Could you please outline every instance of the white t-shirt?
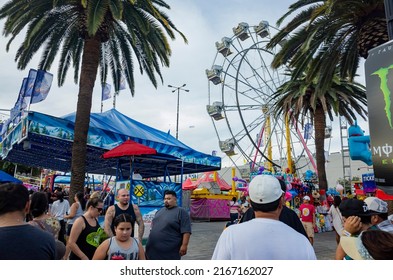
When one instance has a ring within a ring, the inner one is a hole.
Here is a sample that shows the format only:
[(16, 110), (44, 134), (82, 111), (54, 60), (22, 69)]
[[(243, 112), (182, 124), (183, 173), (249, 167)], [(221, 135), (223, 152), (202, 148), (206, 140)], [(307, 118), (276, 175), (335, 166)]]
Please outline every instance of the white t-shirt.
[(69, 211), (70, 207), (69, 203), (67, 200), (63, 200), (63, 202), (60, 202), (60, 200), (57, 200), (53, 202), (51, 209), (51, 214), (59, 220), (64, 220), (64, 215)]
[(225, 229), (221, 235), (216, 245), (212, 258), (214, 260), (316, 260), (315, 252), (308, 239), (304, 236), (282, 222), (277, 220), (262, 218), (256, 218), (249, 221), (239, 224), (232, 225)]
[(336, 207), (333, 205), (332, 204), (328, 212), (328, 213), (332, 218), (332, 223), (334, 228), (338, 235), (339, 234), (341, 236), (343, 229), (343, 221), (342, 216), (338, 207)]

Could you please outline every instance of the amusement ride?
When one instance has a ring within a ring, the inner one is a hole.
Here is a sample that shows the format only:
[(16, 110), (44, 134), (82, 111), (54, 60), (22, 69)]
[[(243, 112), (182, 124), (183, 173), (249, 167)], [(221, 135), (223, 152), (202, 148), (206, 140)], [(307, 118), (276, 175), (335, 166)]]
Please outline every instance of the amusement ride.
[[(213, 182), (209, 188), (206, 183), (192, 191), (191, 198), (195, 199), (194, 204), (200, 204), (203, 199), (206, 207), (215, 212), (220, 209), (224, 212), (228, 208), (226, 201), (246, 195), (248, 191), (247, 184), (256, 174), (267, 173), (284, 179), (287, 185), (287, 190), (293, 189), (293, 196), (301, 195), (314, 189), (313, 185), (316, 181), (315, 147), (312, 130), (312, 121), (307, 117), (304, 126), (283, 116), (274, 117), (273, 112), (275, 100), (271, 97), (288, 78), (286, 66), (274, 69), (270, 66), (276, 52), (276, 49), (267, 49), (266, 45), (270, 40), (271, 34), (277, 30), (266, 21), (262, 21), (255, 25), (250, 25), (246, 22), (242, 22), (232, 29), (232, 35), (224, 37), (215, 44), (217, 51), (211, 67), (205, 71), (208, 81), (208, 100), (207, 111), (211, 119), (218, 139), (220, 150), (231, 163), (232, 186), (230, 190), (223, 190), (219, 193), (219, 185)], [(248, 172), (239, 176), (235, 171), (241, 166), (247, 166)], [(325, 138), (330, 138), (331, 129), (327, 126)], [(307, 181), (307, 186), (301, 181)], [(210, 176), (217, 178), (217, 174)]]
[[(311, 170), (316, 172), (315, 151), (311, 121), (306, 122), (303, 127), (294, 120), (290, 120), (281, 116), (277, 117), (273, 116), (273, 106), (275, 101), (271, 96), (288, 78), (285, 67), (274, 69), (270, 66), (275, 54), (275, 49), (266, 49), (271, 33), (277, 30), (266, 21), (261, 21), (258, 25), (252, 26), (244, 22), (233, 28), (233, 35), (229, 37), (223, 37), (221, 42), (216, 42), (217, 51), (211, 68), (206, 70), (208, 81), (208, 101), (207, 110), (211, 118), (219, 143), (220, 150), (230, 159), (234, 166), (249, 164), (251, 173), (258, 171), (261, 166), (267, 171), (273, 173), (282, 172), (302, 176), (299, 171)], [(327, 127), (326, 132), (326, 138), (330, 137), (331, 128)]]

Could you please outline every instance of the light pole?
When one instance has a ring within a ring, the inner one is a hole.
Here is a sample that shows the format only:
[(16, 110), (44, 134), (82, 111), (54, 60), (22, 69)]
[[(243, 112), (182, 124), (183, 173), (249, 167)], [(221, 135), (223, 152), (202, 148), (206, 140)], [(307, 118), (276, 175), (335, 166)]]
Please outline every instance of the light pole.
[(177, 112), (176, 129), (176, 139), (178, 139), (178, 134), (179, 116), (179, 100), (180, 92), (181, 90), (187, 92), (189, 92), (189, 90), (184, 88), (186, 85), (186, 84), (181, 85), (183, 86), (178, 87), (170, 85), (167, 86), (174, 89), (172, 91), (173, 93), (177, 91)]

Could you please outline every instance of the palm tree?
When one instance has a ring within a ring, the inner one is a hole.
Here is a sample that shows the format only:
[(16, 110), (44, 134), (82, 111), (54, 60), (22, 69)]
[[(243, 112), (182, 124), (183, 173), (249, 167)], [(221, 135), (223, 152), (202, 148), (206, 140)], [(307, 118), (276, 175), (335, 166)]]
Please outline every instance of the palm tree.
[(277, 24), (281, 25), (293, 13), (298, 12), (271, 40), (267, 47), (273, 48), (285, 38), (287, 41), (275, 57), (272, 66), (277, 67), (286, 64), (293, 68), (293, 74), (294, 78), (302, 76), (307, 68), (309, 69), (307, 75), (311, 81), (317, 75), (322, 76), (317, 88), (324, 92), (330, 86), (330, 82), (336, 74), (338, 65), (340, 77), (354, 80), (361, 56), (366, 59), (369, 50), (388, 41), (387, 25), (384, 6), (384, 0), (327, 0), (323, 1), (311, 0), (299, 0), (290, 6), (288, 12), (279, 19)]
[(314, 124), (315, 130), (315, 142), (319, 190), (327, 190), (327, 180), (326, 176), (324, 147), (326, 120), (327, 114), (332, 121), (334, 115), (344, 116), (351, 125), (356, 118), (356, 113), (364, 119), (367, 114), (365, 109), (366, 103), (366, 95), (365, 88), (361, 84), (349, 81), (345, 79), (341, 79), (337, 72), (327, 91), (323, 92), (317, 90), (318, 79), (315, 79), (310, 82), (306, 77), (306, 72), (299, 78), (289, 80), (279, 87), (272, 97), (275, 102), (273, 106), (273, 111), (276, 116), (283, 114), (285, 115), (289, 114), (289, 120), (297, 120), (293, 125), (298, 125), (298, 122), (303, 126), (307, 116), (311, 119)]
[(3, 34), (11, 37), (7, 45), (7, 52), (15, 37), (26, 29), (26, 36), (17, 51), (15, 59), (18, 69), (24, 69), (38, 50), (43, 47), (42, 54), (39, 65), (40, 69), (49, 70), (55, 58), (59, 54), (58, 85), (63, 86), (69, 66), (74, 67), (74, 80), (77, 84), (79, 79), (79, 88), (73, 141), (71, 171), (72, 175), (70, 197), (78, 191), (83, 190), (85, 174), (86, 149), (93, 90), (98, 70), (100, 69), (101, 83), (106, 82), (108, 74), (112, 77), (114, 83), (115, 91), (119, 89), (121, 76), (125, 77), (133, 96), (134, 92), (134, 70), (135, 66), (134, 57), (137, 60), (141, 74), (146, 73), (153, 85), (157, 86), (156, 73), (162, 79), (160, 65), (168, 67), (171, 50), (166, 36), (175, 39), (175, 31), (187, 42), (185, 36), (179, 32), (169, 18), (161, 9), (171, 9), (163, 0), (34, 0), (34, 2), (22, 0), (14, 0), (6, 3), (0, 10), (0, 19), (6, 19)]

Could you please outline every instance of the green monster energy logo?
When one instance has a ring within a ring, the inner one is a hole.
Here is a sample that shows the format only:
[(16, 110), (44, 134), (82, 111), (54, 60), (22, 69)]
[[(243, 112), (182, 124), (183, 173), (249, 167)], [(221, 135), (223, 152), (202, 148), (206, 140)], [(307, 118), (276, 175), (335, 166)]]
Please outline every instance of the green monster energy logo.
[(391, 92), (388, 86), (388, 76), (389, 70), (393, 68), (393, 65), (388, 66), (388, 67), (379, 69), (370, 75), (377, 75), (380, 79), (380, 88), (383, 94), (385, 103), (385, 111), (390, 127), (393, 128), (392, 123), (392, 118), (390, 109), (391, 105), (391, 101), (390, 96)]

